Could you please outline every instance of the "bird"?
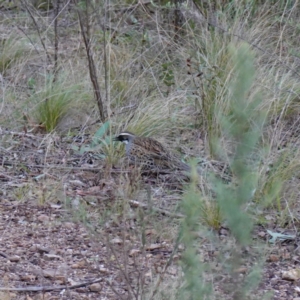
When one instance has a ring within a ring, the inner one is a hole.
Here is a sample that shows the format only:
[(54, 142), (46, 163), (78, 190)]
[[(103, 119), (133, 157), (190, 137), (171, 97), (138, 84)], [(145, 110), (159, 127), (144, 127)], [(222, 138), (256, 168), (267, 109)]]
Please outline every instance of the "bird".
[(162, 145), (161, 143), (154, 139), (149, 137), (138, 136), (128, 131), (124, 131), (114, 138), (113, 141), (121, 142), (125, 144), (126, 155), (132, 163), (136, 165), (141, 167), (141, 169), (154, 171), (169, 170), (190, 171), (191, 167), (180, 160), (177, 156)]

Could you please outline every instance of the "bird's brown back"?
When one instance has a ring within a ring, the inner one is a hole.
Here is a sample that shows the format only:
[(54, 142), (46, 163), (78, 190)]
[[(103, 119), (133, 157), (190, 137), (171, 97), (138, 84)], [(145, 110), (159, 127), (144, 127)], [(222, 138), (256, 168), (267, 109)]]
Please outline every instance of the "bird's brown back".
[(144, 137), (135, 137), (133, 144), (131, 147), (130, 154), (131, 160), (132, 160), (138, 163), (142, 163), (146, 168), (158, 167), (162, 169), (181, 169), (188, 170), (189, 166), (180, 161), (180, 159), (173, 154), (160, 143), (152, 138)]

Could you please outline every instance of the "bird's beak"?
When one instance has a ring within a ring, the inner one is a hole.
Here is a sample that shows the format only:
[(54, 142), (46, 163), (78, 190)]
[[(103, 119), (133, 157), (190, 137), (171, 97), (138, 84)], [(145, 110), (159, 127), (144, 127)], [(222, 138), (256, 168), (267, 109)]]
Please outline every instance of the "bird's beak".
[(119, 141), (118, 137), (113, 137), (113, 139), (111, 140), (115, 141)]

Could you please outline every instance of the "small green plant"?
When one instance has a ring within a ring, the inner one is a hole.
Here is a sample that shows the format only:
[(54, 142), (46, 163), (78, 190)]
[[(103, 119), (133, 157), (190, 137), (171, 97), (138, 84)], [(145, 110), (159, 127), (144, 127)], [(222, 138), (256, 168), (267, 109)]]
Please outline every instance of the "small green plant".
[(164, 84), (168, 87), (169, 87), (175, 84), (174, 79), (174, 73), (172, 69), (171, 70), (172, 63), (170, 62), (166, 63), (163, 63), (161, 66), (162, 70), (161, 71), (160, 80), (162, 80)]
[(199, 295), (201, 295), (202, 299), (209, 299), (212, 292), (212, 285), (206, 282), (204, 278), (205, 276), (206, 265), (201, 263), (197, 254), (197, 250), (195, 246), (195, 233), (199, 231), (199, 218), (202, 213), (201, 196), (197, 190), (197, 174), (196, 167), (192, 165), (191, 179), (191, 183), (188, 190), (183, 199), (182, 207), (186, 217), (184, 219), (181, 226), (180, 237), (181, 242), (185, 245), (185, 250), (182, 259), (182, 266), (184, 274), (184, 284), (181, 290), (181, 295), (180, 299), (199, 299)]
[(35, 79), (31, 77), (31, 78), (28, 79), (27, 84), (28, 88), (32, 90), (35, 90), (36, 88), (36, 80)]
[(53, 8), (53, 4), (52, 2), (54, 1), (48, 0), (33, 0), (32, 3), (35, 8), (38, 9), (45, 11), (47, 11)]
[(203, 196), (199, 198), (201, 199), (200, 207), (200, 217), (203, 224), (212, 229), (217, 230), (220, 228), (222, 221), (222, 216), (218, 202), (213, 199), (208, 199)]
[(258, 170), (255, 169), (256, 163), (252, 159), (258, 159), (255, 155), (263, 131), (263, 127), (266, 116), (266, 112), (260, 109), (261, 98), (257, 95), (250, 99), (247, 96), (253, 84), (254, 80), (255, 71), (253, 63), (254, 59), (247, 46), (243, 44), (237, 49), (230, 48), (233, 59), (236, 59), (235, 70), (235, 75), (231, 82), (230, 89), (231, 94), (230, 109), (228, 114), (221, 117), (222, 130), (227, 138), (231, 140), (234, 145), (234, 153), (231, 160), (231, 169), (233, 173), (235, 184), (229, 188), (223, 183), (219, 182), (216, 189), (218, 201), (229, 226), (238, 242), (242, 245), (244, 245), (250, 242), (250, 234), (252, 226), (251, 217), (242, 208), (247, 202), (252, 200), (258, 183)]
[(110, 164), (114, 163), (117, 158), (116, 151), (116, 147), (115, 149), (114, 145), (111, 140), (111, 135), (108, 134), (111, 125), (110, 121), (106, 121), (106, 122), (102, 124), (100, 128), (97, 130), (92, 139), (92, 142), (88, 145), (84, 145), (79, 148), (75, 146), (72, 148), (76, 151), (79, 151), (80, 155), (90, 151), (96, 153), (97, 153), (97, 157), (101, 159), (104, 159)]
[(61, 119), (67, 112), (71, 105), (73, 100), (77, 97), (76, 93), (78, 92), (78, 86), (74, 85), (67, 87), (66, 88), (65, 83), (62, 79), (55, 82), (54, 83), (51, 77), (46, 80), (45, 88), (40, 91), (34, 92), (31, 98), (32, 102), (38, 103), (35, 112), (35, 116), (39, 124), (45, 128), (46, 132), (50, 132), (54, 130)]
[(108, 130), (110, 126), (110, 122), (108, 121), (101, 125), (101, 126), (96, 132), (93, 137), (92, 140), (91, 144), (86, 146), (82, 146), (80, 149), (80, 154), (83, 154), (84, 152), (91, 151), (96, 151), (102, 148), (104, 144), (105, 145), (106, 145), (110, 143), (110, 137), (108, 137), (104, 138), (104, 137)]

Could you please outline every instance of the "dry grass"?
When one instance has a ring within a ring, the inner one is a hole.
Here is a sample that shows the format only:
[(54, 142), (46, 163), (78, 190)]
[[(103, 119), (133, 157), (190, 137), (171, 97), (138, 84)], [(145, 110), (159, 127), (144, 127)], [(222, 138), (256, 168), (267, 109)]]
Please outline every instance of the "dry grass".
[[(72, 141), (70, 147), (79, 155), (93, 151), (97, 154), (105, 174), (95, 179), (96, 185), (114, 179), (112, 197), (114, 201), (108, 205), (102, 205), (98, 216), (104, 224), (112, 219), (122, 227), (127, 221), (139, 219), (133, 238), (140, 241), (146, 228), (154, 228), (156, 233), (150, 242), (167, 240), (174, 246), (181, 222), (170, 217), (160, 217), (152, 213), (145, 216), (131, 208), (129, 200), (138, 200), (151, 206), (159, 206), (174, 213), (182, 210), (177, 200), (182, 198), (182, 190), (176, 187), (172, 190), (167, 190), (165, 181), (152, 185), (144, 182), (139, 174), (122, 174), (117, 176), (109, 171), (114, 166), (119, 165), (124, 153), (122, 146), (113, 144), (111, 140), (112, 136), (125, 129), (141, 135), (154, 137), (180, 153), (182, 157), (196, 157), (199, 161), (215, 159), (227, 164), (231, 164), (237, 145), (236, 140), (229, 135), (224, 120), (231, 121), (234, 115), (232, 101), (237, 61), (233, 49), (237, 51), (246, 43), (254, 54), (255, 78), (245, 97), (245, 111), (259, 96), (262, 100), (255, 112), (265, 111), (264, 125), (260, 140), (256, 145), (253, 166), (257, 184), (253, 199), (243, 207), (253, 220), (264, 218), (264, 209), (271, 210), (280, 224), (292, 224), (296, 218), (292, 212), (298, 209), (299, 195), (298, 187), (299, 181), (298, 121), (300, 84), (298, 78), (300, 45), (298, 40), (299, 30), (297, 23), (299, 8), (289, 2), (283, 5), (281, 1), (272, 7), (265, 3), (250, 7), (235, 3), (237, 9), (232, 13), (233, 1), (225, 1), (226, 5), (217, 12), (211, 12), (202, 6), (202, 13), (210, 20), (215, 20), (211, 27), (194, 5), (181, 7), (186, 19), (183, 34), (175, 42), (173, 29), (165, 15), (172, 16), (173, 10), (168, 6), (146, 8), (141, 5), (124, 3), (122, 7), (110, 5), (107, 14), (107, 29), (103, 34), (101, 12), (95, 11), (91, 14), (90, 29), (92, 34), (91, 47), (95, 61), (108, 125), (101, 135), (98, 147), (91, 144), (91, 139), (103, 125), (99, 123), (98, 113), (88, 72), (88, 64), (83, 47), (82, 37), (78, 31), (76, 15), (72, 12), (63, 11), (60, 16), (58, 61), (60, 77), (53, 83), (54, 57), (54, 32), (52, 19), (46, 13), (30, 7), (32, 17), (23, 11), (5, 11), (4, 16), (14, 15), (13, 22), (0, 24), (0, 35), (1, 109), (0, 125), (12, 131), (22, 132), (24, 127), (29, 132), (40, 126), (51, 132), (57, 129), (63, 136), (90, 136), (79, 145)], [(197, 188), (199, 215), (195, 223), (201, 223), (207, 230), (216, 230), (229, 217), (215, 200), (214, 182), (207, 173)], [(29, 193), (26, 186), (14, 189), (13, 196), (19, 200)], [(17, 37), (7, 34), (13, 24), (22, 28), (26, 35), (19, 31)], [(49, 102), (57, 99), (55, 110), (49, 111)], [(262, 207), (260, 212), (250, 210), (254, 204)], [(254, 127), (255, 111), (248, 122)], [(155, 299), (165, 299), (161, 291)], [(33, 17), (40, 28), (39, 36)], [(50, 196), (45, 197), (38, 202), (46, 202)], [(42, 47), (41, 39), (45, 41), (46, 49)], [(229, 190), (237, 183), (233, 180)]]

